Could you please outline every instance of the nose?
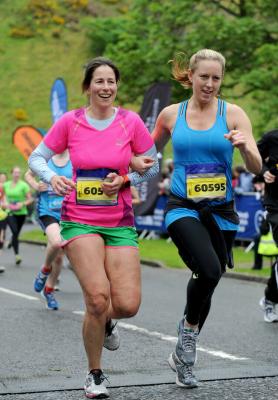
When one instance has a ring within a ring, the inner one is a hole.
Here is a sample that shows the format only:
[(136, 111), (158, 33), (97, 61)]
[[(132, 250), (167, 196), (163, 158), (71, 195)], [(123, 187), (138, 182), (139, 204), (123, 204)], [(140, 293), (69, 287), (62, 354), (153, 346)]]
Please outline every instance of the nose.
[(212, 77), (209, 77), (206, 82), (206, 84), (208, 87), (212, 87), (213, 85), (213, 81)]
[(107, 82), (103, 82), (103, 87), (105, 90), (109, 89), (109, 83)]

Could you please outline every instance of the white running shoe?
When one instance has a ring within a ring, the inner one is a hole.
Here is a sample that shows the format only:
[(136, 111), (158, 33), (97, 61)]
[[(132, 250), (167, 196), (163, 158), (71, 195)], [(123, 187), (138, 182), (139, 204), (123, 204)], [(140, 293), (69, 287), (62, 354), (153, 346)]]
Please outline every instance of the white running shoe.
[(101, 370), (94, 370), (96, 371), (91, 371), (87, 374), (84, 386), (85, 394), (87, 398), (95, 398), (100, 399), (109, 397), (109, 393), (104, 383), (105, 378), (106, 379)]
[(111, 351), (114, 351), (118, 349), (120, 345), (120, 338), (118, 330), (116, 326), (117, 325), (117, 321), (115, 324), (112, 320), (110, 320), (106, 323), (105, 330), (105, 335), (104, 342), (103, 346), (107, 349)]
[(275, 303), (268, 300), (264, 297), (259, 301), (260, 306), (264, 312), (264, 321), (270, 323), (274, 322), (278, 322), (278, 315), (275, 308), (276, 304)]

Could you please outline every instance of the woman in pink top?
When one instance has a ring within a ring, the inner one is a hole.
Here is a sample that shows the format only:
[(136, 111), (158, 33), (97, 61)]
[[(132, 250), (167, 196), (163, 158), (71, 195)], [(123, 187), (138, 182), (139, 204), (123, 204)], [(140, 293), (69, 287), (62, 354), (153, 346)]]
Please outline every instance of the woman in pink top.
[[(110, 350), (116, 350), (119, 346), (119, 334), (113, 319), (126, 318), (135, 315), (139, 308), (141, 296), (140, 269), (137, 234), (134, 225), (130, 184), (135, 184), (154, 176), (158, 170), (155, 146), (151, 137), (143, 122), (136, 113), (114, 106), (120, 74), (116, 66), (109, 60), (100, 57), (90, 61), (86, 67), (82, 87), (89, 100), (89, 106), (65, 113), (52, 127), (42, 142), (32, 154), (29, 161), (30, 168), (43, 180), (51, 184), (56, 193), (65, 196), (62, 207), (61, 218), (61, 231), (64, 249), (73, 267), (83, 292), (86, 309), (83, 327), (84, 344), (88, 359), (88, 372), (84, 387), (86, 396), (90, 398), (109, 396), (101, 368), (101, 356), (103, 346)], [(68, 148), (73, 168), (73, 176), (72, 180), (54, 174), (47, 166), (47, 160), (55, 153), (60, 153)], [(128, 173), (132, 155), (144, 155), (145, 159), (152, 167), (145, 175), (141, 176), (135, 172)]]

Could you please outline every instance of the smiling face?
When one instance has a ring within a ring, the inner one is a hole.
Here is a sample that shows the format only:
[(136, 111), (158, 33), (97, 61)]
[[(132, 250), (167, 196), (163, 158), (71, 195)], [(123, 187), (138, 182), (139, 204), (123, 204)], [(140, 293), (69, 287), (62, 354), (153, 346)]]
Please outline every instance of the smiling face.
[(195, 71), (189, 71), (188, 77), (192, 83), (193, 94), (200, 102), (205, 103), (209, 102), (218, 95), (220, 87), (222, 82), (223, 76), (223, 71), (222, 66), (219, 61), (209, 60), (202, 60), (198, 62)]
[(117, 93), (117, 84), (115, 74), (112, 68), (106, 65), (102, 65), (95, 69), (93, 73), (89, 88), (87, 89), (87, 93), (89, 97), (90, 103), (93, 107), (97, 107), (101, 108), (105, 107), (112, 107)]

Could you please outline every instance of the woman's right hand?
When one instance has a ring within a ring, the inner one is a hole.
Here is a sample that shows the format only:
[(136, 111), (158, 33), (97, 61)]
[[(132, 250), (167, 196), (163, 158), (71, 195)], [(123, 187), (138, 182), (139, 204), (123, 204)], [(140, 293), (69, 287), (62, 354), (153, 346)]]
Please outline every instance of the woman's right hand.
[(267, 170), (263, 175), (265, 182), (269, 184), (272, 183), (274, 183), (276, 178), (276, 176), (271, 173), (269, 173), (271, 172)]
[(153, 166), (155, 161), (150, 157), (148, 156), (133, 156), (130, 163), (130, 168), (131, 166), (132, 171), (135, 171), (142, 175), (143, 174), (147, 171)]
[(51, 185), (56, 194), (61, 195), (59, 196), (64, 196), (70, 193), (76, 187), (75, 183), (71, 180), (65, 177), (66, 176), (60, 176), (56, 175), (51, 178)]

